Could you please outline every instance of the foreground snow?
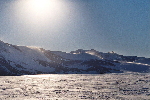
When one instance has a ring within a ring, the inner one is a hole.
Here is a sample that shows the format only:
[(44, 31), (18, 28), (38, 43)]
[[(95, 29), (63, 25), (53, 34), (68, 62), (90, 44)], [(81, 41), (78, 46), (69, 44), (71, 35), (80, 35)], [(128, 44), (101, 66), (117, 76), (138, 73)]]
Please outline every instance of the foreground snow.
[(118, 74), (100, 74), (102, 75), (94, 74), (64, 74), (60, 75), (56, 74), (35, 75), (17, 76), (1, 76), (0, 79), (0, 100), (29, 100), (78, 100), (82, 99), (91, 100), (103, 100), (101, 99), (107, 100), (111, 99), (112, 100), (150, 100), (150, 74), (140, 73), (122, 73)]

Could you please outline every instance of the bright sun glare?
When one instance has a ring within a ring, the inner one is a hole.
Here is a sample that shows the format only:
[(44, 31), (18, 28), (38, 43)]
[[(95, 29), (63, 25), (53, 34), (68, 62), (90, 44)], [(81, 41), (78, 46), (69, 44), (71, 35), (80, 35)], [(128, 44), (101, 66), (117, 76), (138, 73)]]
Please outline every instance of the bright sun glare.
[(28, 6), (30, 9), (31, 10), (34, 12), (39, 13), (47, 13), (50, 8), (51, 8), (52, 4), (51, 3), (53, 2), (49, 2), (52, 0), (31, 0), (28, 2)]
[(34, 14), (38, 16), (42, 16), (40, 15), (44, 16), (48, 16), (50, 13), (51, 16), (57, 14), (55, 13), (60, 13), (58, 12), (62, 11), (62, 5), (60, 0), (27, 0), (25, 4), (26, 7), (25, 7), (28, 11), (28, 12), (33, 14), (34, 16)]
[(60, 23), (58, 22), (63, 18), (64, 14), (65, 13), (62, 13), (67, 11), (66, 6), (67, 3), (65, 1), (61, 0), (18, 0), (18, 2), (16, 2), (16, 6), (15, 6), (18, 19), (19, 18), (23, 21), (24, 21), (26, 25), (29, 25), (38, 27), (40, 28), (35, 28), (38, 30), (42, 28), (44, 25), (44, 27), (50, 23), (58, 23), (56, 22)]
[(32, 7), (32, 9), (39, 11), (44, 11), (50, 8), (51, 4), (50, 5), (50, 0), (30, 0), (30, 3)]

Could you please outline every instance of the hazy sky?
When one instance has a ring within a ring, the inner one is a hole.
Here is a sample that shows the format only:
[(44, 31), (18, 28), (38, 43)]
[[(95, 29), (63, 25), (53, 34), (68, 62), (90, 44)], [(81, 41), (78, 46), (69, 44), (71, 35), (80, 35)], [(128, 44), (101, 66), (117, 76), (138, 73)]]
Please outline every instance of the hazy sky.
[(127, 55), (133, 55), (149, 57), (150, 59), (150, 0), (40, 0), (0, 0), (0, 40), (13, 44), (17, 45), (36, 46), (41, 47), (49, 50), (56, 51), (64, 51), (69, 52), (78, 49), (95, 49), (99, 51), (104, 52), (114, 51), (120, 54)]

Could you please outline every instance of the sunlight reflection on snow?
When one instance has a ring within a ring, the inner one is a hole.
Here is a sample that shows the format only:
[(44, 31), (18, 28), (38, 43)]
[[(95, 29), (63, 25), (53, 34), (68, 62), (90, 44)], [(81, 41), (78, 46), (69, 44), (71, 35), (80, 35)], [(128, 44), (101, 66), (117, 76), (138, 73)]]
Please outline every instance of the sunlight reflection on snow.
[(62, 100), (79, 100), (83, 99), (92, 100), (104, 100), (108, 99), (113, 100), (148, 100), (150, 95), (150, 86), (149, 88), (150, 80), (150, 76), (149, 74), (133, 73), (124, 73), (120, 74), (100, 74), (102, 75), (96, 74), (51, 74), (41, 75), (43, 74), (38, 75), (34, 75), (14, 76), (4, 76), (6, 77), (1, 76), (0, 79), (0, 98), (3, 100), (19, 100), (20, 98), (24, 100), (28, 99), (33, 100), (57, 100), (55, 99)]

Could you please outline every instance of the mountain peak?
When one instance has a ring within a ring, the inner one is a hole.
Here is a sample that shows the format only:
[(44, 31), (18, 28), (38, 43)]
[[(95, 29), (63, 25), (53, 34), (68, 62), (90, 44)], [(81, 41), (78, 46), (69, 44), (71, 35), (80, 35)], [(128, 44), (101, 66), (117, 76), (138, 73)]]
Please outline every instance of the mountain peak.
[(149, 72), (150, 66), (150, 59), (142, 57), (132, 56), (126, 56), (120, 55), (112, 51), (112, 52), (105, 53), (94, 50), (95, 49), (87, 50), (79, 49), (75, 51), (71, 51), (70, 53), (55, 51), (46, 50), (42, 48), (23, 46), (18, 46), (6, 43), (0, 40), (0, 75), (14, 75), (35, 74), (50, 74), (54, 73), (58, 74), (62, 73), (64, 74), (69, 73), (73, 74), (77, 73), (84, 74), (91, 74), (114, 73), (118, 73), (126, 71), (141, 72)]
[(0, 44), (4, 43), (4, 42), (0, 40)]

